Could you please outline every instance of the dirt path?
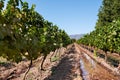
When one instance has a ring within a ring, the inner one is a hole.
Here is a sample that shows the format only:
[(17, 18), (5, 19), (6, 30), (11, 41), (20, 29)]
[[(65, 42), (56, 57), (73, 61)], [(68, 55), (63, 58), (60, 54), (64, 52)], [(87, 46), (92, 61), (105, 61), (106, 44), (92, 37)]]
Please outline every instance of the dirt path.
[(80, 60), (80, 54), (81, 53), (77, 52), (75, 45), (73, 45), (69, 47), (65, 53), (64, 57), (60, 60), (59, 64), (53, 67), (52, 67), (51, 71), (52, 69), (52, 74), (50, 75), (46, 78), (44, 79), (47, 80), (82, 80), (81, 75), (79, 62)]

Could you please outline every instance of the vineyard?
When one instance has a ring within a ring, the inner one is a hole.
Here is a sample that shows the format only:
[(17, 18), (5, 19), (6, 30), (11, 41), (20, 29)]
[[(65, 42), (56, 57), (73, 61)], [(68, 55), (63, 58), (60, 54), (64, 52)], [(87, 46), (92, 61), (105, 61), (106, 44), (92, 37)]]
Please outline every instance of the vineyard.
[[(120, 7), (119, 2), (118, 0), (114, 0), (113, 3), (107, 0), (104, 0), (103, 3), (103, 4), (100, 9), (98, 16), (99, 18), (96, 24), (95, 30), (91, 32), (89, 33), (91, 34), (87, 34), (82, 38), (78, 40), (78, 43), (80, 43), (90, 47), (95, 50), (92, 51), (95, 51), (96, 55), (98, 52), (98, 56), (102, 56), (107, 61), (111, 61), (109, 62), (113, 61), (113, 63), (111, 63), (115, 66), (118, 66), (120, 62), (119, 56), (120, 54), (120, 20), (119, 18), (120, 14), (119, 16), (120, 10), (119, 12)], [(105, 52), (100, 52), (104, 54), (99, 54), (101, 49), (102, 50)], [(116, 54), (118, 56), (117, 58), (112, 55)], [(110, 5), (112, 6), (109, 6)], [(111, 15), (112, 14), (114, 15)]]
[(33, 61), (34, 60), (41, 56), (44, 56), (43, 59), (41, 66), (41, 69), (44, 70), (42, 66), (43, 66), (44, 60), (46, 59), (47, 53), (48, 55), (50, 51), (54, 51), (56, 49), (60, 47), (65, 46), (71, 43), (71, 41), (69, 37), (64, 30), (59, 29), (58, 26), (53, 24), (53, 23), (46, 20), (37, 12), (35, 10), (35, 5), (32, 5), (32, 6), (30, 9), (27, 2), (23, 2), (20, 0), (9, 0), (5, 9), (4, 8), (4, 0), (0, 0), (0, 38), (0, 56), (10, 61), (17, 62), (17, 63), (23, 60), (24, 58), (30, 60), (29, 68), (29, 70), (32, 65)]
[(112, 2), (108, 0), (103, 0), (103, 2), (98, 14), (98, 20), (95, 27), (95, 30), (84, 36), (78, 40), (72, 39), (71, 40), (69, 36), (64, 30), (60, 29), (57, 25), (55, 25), (42, 17), (42, 15), (35, 10), (35, 5), (33, 4), (30, 8), (28, 2), (24, 2), (21, 0), (0, 0), (0, 80), (119, 80), (120, 78), (120, 13), (120, 5), (119, 0), (111, 0), (114, 2)]

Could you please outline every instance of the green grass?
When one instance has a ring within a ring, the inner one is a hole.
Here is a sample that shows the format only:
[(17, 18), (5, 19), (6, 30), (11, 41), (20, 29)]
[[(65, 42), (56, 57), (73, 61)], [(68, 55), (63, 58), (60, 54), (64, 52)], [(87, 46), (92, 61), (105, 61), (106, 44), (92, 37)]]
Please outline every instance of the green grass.
[(51, 60), (51, 62), (55, 62), (55, 61), (59, 60), (59, 57), (52, 57)]

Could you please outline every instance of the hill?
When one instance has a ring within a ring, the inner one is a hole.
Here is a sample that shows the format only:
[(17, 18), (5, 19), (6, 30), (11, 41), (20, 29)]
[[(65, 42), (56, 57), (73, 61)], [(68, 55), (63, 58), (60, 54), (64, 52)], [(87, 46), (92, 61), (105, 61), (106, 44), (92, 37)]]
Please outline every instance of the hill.
[(75, 34), (73, 35), (69, 35), (71, 39), (76, 39), (77, 40), (84, 36), (86, 34)]

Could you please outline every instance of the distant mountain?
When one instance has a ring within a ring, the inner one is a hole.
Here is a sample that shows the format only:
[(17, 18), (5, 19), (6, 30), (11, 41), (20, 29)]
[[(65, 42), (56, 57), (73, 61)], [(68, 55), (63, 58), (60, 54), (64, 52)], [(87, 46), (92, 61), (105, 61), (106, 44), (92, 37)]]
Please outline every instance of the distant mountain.
[(76, 39), (77, 40), (84, 36), (86, 34), (76, 34), (74, 35), (69, 35), (71, 39)]

